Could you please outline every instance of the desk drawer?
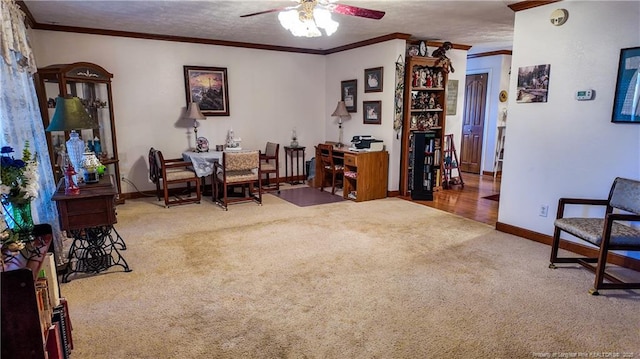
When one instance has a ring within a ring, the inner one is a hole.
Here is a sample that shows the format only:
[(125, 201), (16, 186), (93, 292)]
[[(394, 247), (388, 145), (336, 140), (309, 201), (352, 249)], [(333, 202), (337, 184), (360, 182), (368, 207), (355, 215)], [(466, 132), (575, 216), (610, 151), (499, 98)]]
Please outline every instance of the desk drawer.
[(357, 157), (352, 155), (349, 155), (345, 154), (344, 159), (344, 165), (357, 166)]

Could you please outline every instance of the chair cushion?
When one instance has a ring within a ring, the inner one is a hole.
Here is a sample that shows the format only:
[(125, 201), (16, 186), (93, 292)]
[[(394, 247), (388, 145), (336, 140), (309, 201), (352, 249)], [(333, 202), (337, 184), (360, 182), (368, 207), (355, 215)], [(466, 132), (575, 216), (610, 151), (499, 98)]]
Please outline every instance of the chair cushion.
[[(238, 171), (227, 171), (226, 175), (226, 179), (227, 183), (245, 182), (250, 181), (257, 181), (258, 177), (257, 173), (256, 173), (251, 170), (242, 170)], [(223, 174), (224, 173), (220, 172), (216, 174), (220, 182), (224, 181), (223, 180)]]
[(276, 169), (276, 168), (275, 164), (265, 163), (267, 162), (261, 162), (261, 164), (260, 166), (262, 171), (275, 171)]
[[(555, 220), (554, 225), (564, 231), (574, 235), (599, 247), (602, 240), (602, 234), (605, 222), (603, 218), (561, 218)], [(635, 246), (640, 250), (640, 230), (627, 225), (614, 222), (612, 227), (610, 245), (614, 246), (618, 245)]]
[(184, 179), (189, 179), (191, 178), (195, 180), (196, 176), (195, 172), (189, 170), (175, 169), (167, 169), (166, 176), (167, 181), (171, 182), (172, 181)]

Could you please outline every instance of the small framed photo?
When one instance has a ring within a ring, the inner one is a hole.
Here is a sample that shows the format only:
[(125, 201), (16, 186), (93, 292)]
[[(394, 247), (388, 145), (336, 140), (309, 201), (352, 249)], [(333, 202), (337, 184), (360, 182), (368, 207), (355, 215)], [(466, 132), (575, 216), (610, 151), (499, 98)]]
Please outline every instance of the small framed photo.
[(363, 101), (363, 109), (364, 107), (363, 116), (363, 124), (381, 124), (381, 101)]
[(357, 80), (356, 79), (352, 80), (341, 81), (341, 100), (344, 101), (348, 112), (357, 112)]
[(640, 46), (633, 48), (629, 48), (621, 49), (620, 53), (615, 94), (615, 98), (613, 106), (612, 123), (633, 123), (640, 124), (640, 105), (638, 105), (640, 98), (640, 78), (638, 69), (640, 68)]
[(227, 78), (227, 68), (192, 66), (184, 66), (184, 73), (187, 108), (191, 102), (197, 102), (201, 111), (205, 116), (229, 116), (229, 102)]
[(375, 68), (364, 69), (364, 81), (365, 79), (364, 91), (365, 93), (376, 92), (383, 92), (383, 67), (377, 67)]
[(517, 92), (516, 103), (546, 103), (548, 98), (548, 94), (550, 71), (550, 64), (543, 64), (534, 66), (520, 67), (518, 71), (517, 88)]

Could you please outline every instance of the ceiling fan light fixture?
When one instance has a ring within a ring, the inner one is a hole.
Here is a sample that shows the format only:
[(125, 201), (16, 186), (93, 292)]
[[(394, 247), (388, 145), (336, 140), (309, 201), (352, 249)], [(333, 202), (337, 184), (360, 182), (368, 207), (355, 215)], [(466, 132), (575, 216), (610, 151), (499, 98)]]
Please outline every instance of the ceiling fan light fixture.
[(328, 10), (315, 8), (312, 13), (308, 13), (294, 9), (283, 11), (279, 13), (278, 18), (280, 23), (285, 29), (290, 31), (294, 36), (303, 37), (316, 37), (323, 36), (319, 28), (324, 29), (328, 37), (337, 30), (339, 24), (331, 18), (331, 14)]
[(317, 26), (325, 30), (327, 36), (331, 36), (337, 29), (340, 24), (332, 19), (330, 11), (326, 9), (316, 8), (313, 12), (315, 21)]

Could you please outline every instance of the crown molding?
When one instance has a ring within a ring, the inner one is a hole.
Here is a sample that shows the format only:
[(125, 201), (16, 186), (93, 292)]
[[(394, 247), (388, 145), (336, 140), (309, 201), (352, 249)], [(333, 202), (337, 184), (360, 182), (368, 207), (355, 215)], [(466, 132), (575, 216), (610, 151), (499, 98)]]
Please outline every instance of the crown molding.
[(513, 51), (509, 50), (496, 50), (498, 51), (493, 51), (481, 53), (467, 55), (467, 59), (483, 57), (501, 55), (507, 55), (511, 56)]
[(533, 8), (546, 5), (557, 2), (562, 1), (560, 0), (549, 0), (543, 1), (531, 0), (529, 1), (523, 1), (509, 5), (507, 6), (515, 12), (516, 12)]

